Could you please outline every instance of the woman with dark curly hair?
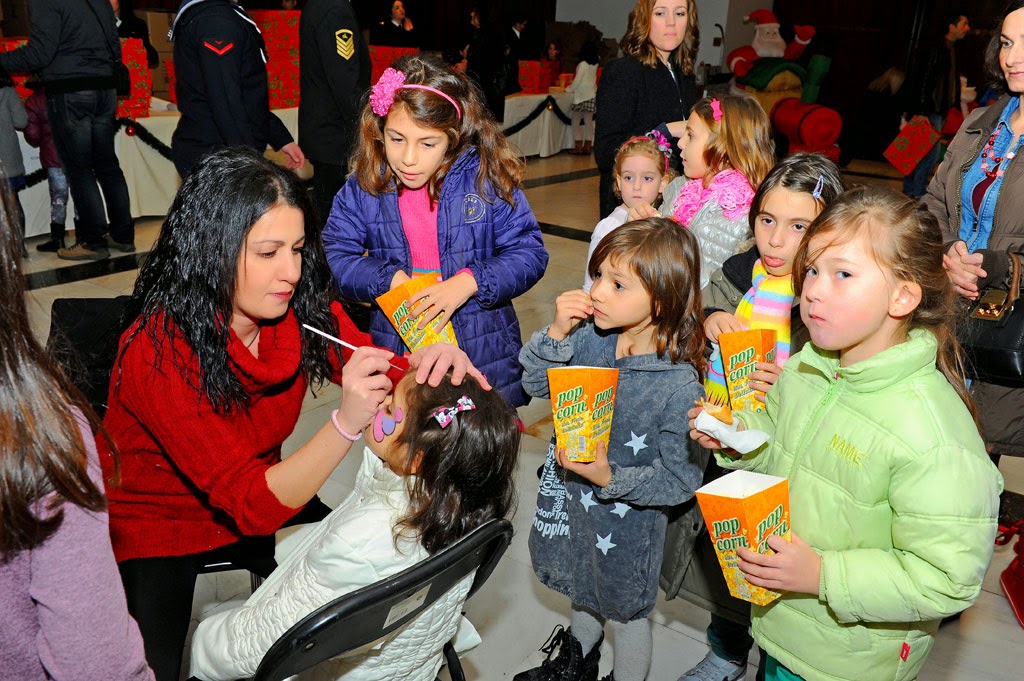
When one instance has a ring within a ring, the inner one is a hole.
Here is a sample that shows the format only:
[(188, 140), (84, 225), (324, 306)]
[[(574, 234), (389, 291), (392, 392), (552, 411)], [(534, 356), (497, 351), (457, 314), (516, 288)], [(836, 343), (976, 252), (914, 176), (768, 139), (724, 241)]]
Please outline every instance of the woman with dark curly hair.
[(694, 69), (699, 40), (696, 0), (639, 0), (630, 14), (629, 26), (620, 44), (624, 56), (608, 63), (600, 77), (596, 100), (595, 159), (600, 172), (600, 215), (606, 216), (619, 204), (614, 193), (614, 161), (617, 150), (628, 139), (655, 129), (672, 140), (672, 148), (682, 134), (691, 108), (698, 98)]
[[(128, 312), (133, 322), (121, 339), (104, 424), (121, 455), (120, 472), (115, 474), (109, 445), (101, 438), (98, 445), (109, 485), (111, 537), (130, 608), (139, 623), (148, 658), (158, 680), (176, 681), (191, 612), (196, 573), (208, 563), (227, 562), (248, 566), (254, 554), (273, 556), (273, 542), (263, 539), (286, 524), (320, 520), (329, 510), (315, 495), (377, 411), (393, 385), (386, 373), (393, 353), (373, 347), (360, 348), (343, 364), (339, 347), (302, 326), (306, 324), (334, 335), (366, 341), (330, 296), (330, 281), (307, 196), (297, 177), (250, 150), (236, 147), (214, 153), (199, 161), (175, 197), (158, 240), (139, 275)], [(281, 447), (296, 425), (306, 391), (329, 380), (342, 382), (342, 403), (305, 444), (282, 461)], [(452, 365), (457, 383), (471, 367), (463, 352), (452, 346), (436, 345), (410, 357), (420, 380), (437, 384)]]
[[(977, 109), (968, 116), (951, 143), (922, 200), (925, 205), (938, 220), (948, 247), (944, 260), (945, 269), (957, 293), (966, 301), (975, 301), (985, 287), (1002, 285), (1009, 289), (1011, 274), (1010, 253), (1024, 253), (1024, 180), (1021, 162), (1016, 160), (1024, 140), (1024, 110), (1020, 105), (1024, 92), (1024, 0), (1011, 0), (1003, 12), (987, 50), (986, 67), (1002, 96), (989, 106)], [(1001, 455), (1024, 456), (1024, 427), (1020, 418), (1024, 410), (1024, 389), (975, 380), (970, 389), (976, 402), (989, 453), (996, 462)]]

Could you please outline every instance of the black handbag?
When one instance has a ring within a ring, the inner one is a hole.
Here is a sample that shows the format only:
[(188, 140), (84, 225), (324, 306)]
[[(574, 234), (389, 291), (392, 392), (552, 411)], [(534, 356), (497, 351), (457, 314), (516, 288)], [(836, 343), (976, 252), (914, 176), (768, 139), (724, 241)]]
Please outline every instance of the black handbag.
[(1017, 305), (1020, 294), (1020, 281), (1024, 267), (1020, 253), (1010, 253), (1011, 268), (1009, 289), (992, 287), (986, 288), (977, 300), (959, 320), (957, 335), (963, 349), (969, 376), (982, 381), (1010, 387), (1024, 387), (1024, 304)]

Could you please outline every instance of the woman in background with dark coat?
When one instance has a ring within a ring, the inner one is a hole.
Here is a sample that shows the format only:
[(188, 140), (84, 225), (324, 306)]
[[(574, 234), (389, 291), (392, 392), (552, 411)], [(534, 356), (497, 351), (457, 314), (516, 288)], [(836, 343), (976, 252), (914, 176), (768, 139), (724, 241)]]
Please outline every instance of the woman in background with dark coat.
[(598, 85), (594, 150), (597, 165), (600, 171), (600, 215), (609, 215), (619, 202), (614, 195), (613, 167), (617, 148), (629, 138), (658, 128), (674, 144), (685, 128), (685, 121), (698, 96), (694, 73), (694, 66), (699, 40), (696, 0), (639, 0), (630, 15), (629, 27), (620, 44), (624, 56), (607, 63)]

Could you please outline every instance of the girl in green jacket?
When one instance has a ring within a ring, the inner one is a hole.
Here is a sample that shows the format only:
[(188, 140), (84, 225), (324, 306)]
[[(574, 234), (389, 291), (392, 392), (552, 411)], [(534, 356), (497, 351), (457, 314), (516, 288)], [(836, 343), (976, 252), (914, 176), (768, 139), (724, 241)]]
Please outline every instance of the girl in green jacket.
[[(739, 427), (769, 432), (768, 444), (735, 460), (718, 452), (720, 464), (789, 478), (793, 541), (770, 538), (771, 556), (739, 549), (740, 565), (750, 583), (783, 592), (783, 596), (768, 606), (752, 606), (754, 638), (768, 654), (767, 679), (843, 680), (870, 679), (915, 680), (932, 646), (940, 620), (968, 608), (977, 597), (992, 554), (1001, 478), (986, 453), (963, 376), (959, 350), (951, 324), (954, 294), (942, 266), (942, 237), (934, 217), (914, 201), (885, 188), (859, 188), (843, 194), (812, 223), (797, 254), (794, 270), (801, 314), (812, 339), (786, 366), (767, 396), (765, 413), (736, 412)], [(721, 449), (721, 443), (692, 427), (690, 436), (708, 448)]]

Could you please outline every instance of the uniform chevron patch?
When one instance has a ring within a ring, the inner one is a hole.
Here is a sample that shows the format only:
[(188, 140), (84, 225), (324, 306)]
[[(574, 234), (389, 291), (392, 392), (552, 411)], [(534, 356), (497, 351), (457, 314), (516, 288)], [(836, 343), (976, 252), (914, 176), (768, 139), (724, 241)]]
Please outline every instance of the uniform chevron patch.
[(336, 39), (336, 45), (337, 53), (343, 58), (347, 60), (351, 59), (354, 54), (354, 36), (352, 31), (347, 29), (340, 29), (335, 33)]

